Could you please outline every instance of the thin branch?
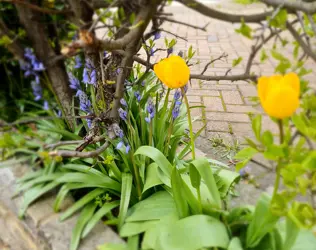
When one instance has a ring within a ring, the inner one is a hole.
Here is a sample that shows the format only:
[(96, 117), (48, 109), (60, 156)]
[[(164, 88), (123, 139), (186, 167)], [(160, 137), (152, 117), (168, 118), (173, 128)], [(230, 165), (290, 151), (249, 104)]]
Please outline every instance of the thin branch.
[(83, 140), (72, 140), (70, 141), (61, 141), (57, 143), (44, 145), (44, 149), (50, 149), (52, 150), (58, 147), (68, 145), (72, 145), (79, 144), (83, 142)]
[(227, 58), (228, 56), (228, 54), (227, 53), (223, 53), (223, 54), (216, 58), (212, 60), (208, 63), (206, 64), (204, 68), (200, 74), (203, 75), (206, 71), (210, 65), (216, 61), (221, 60), (223, 58)]
[(256, 160), (252, 159), (250, 161), (268, 170), (268, 171), (272, 171), (273, 169), (262, 163)]
[(291, 23), (287, 22), (286, 21), (286, 26), (289, 31), (299, 44), (305, 53), (310, 57), (316, 62), (316, 55), (312, 50), (303, 40), (292, 25)]
[(24, 5), (24, 6), (33, 10), (39, 12), (47, 14), (69, 14), (74, 13), (70, 10), (59, 10), (44, 8), (38, 6), (30, 3), (26, 1), (18, 0), (0, 0), (0, 2), (6, 2), (14, 4)]
[(162, 21), (166, 21), (179, 24), (190, 27), (192, 28), (201, 30), (206, 31), (206, 29), (209, 23), (204, 26), (203, 27), (194, 25), (187, 23), (183, 22), (173, 19), (166, 17), (158, 17), (158, 19), (160, 19)]
[(216, 19), (228, 22), (241, 22), (242, 18), (245, 22), (252, 22), (256, 23), (267, 20), (265, 19), (272, 14), (272, 11), (249, 15), (244, 15), (232, 14), (219, 11), (209, 7), (195, 0), (176, 0), (179, 2), (183, 4), (187, 7), (200, 13), (206, 16)]
[(89, 158), (95, 157), (99, 155), (107, 149), (110, 145), (111, 144), (107, 141), (100, 147), (97, 150), (93, 151), (86, 152), (72, 151), (65, 150), (53, 151), (49, 153), (50, 156), (54, 156), (69, 157)]
[(316, 25), (312, 16), (310, 14), (306, 16), (308, 17), (308, 18), (313, 30), (315, 36), (316, 34)]
[(312, 14), (316, 13), (316, 2), (310, 2), (310, 3), (299, 0), (291, 1), (293, 0), (259, 0), (262, 2), (268, 5), (275, 6), (279, 6), (277, 5), (283, 4), (284, 8), (285, 8), (294, 12), (298, 11), (302, 11), (306, 13), (307, 14)]
[(244, 74), (228, 76), (229, 75), (217, 76), (212, 76), (196, 74), (191, 74), (190, 77), (190, 79), (198, 79), (208, 81), (216, 81), (225, 80), (232, 81), (245, 80), (249, 80), (256, 81), (258, 77), (259, 76), (254, 75), (250, 75)]

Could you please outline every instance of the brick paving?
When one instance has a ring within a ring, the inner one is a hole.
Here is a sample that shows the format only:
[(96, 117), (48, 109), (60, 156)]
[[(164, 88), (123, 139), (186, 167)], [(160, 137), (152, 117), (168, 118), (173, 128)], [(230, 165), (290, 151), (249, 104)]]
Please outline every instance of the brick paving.
[[(228, 141), (232, 141), (236, 139), (243, 144), (245, 136), (253, 138), (250, 119), (250, 114), (264, 114), (262, 108), (254, 103), (252, 99), (257, 96), (256, 86), (245, 81), (208, 81), (192, 80), (191, 85), (188, 91), (188, 98), (191, 105), (204, 105), (206, 108), (196, 108), (192, 110), (193, 115), (197, 120), (194, 125), (195, 131), (206, 125), (206, 128), (202, 135), (208, 138), (219, 136)], [(243, 73), (251, 50), (252, 41), (236, 33), (234, 29), (239, 28), (239, 24), (233, 24), (209, 18), (202, 15), (180, 5), (166, 7), (166, 11), (173, 14), (174, 19), (194, 25), (203, 26), (208, 23), (207, 31), (198, 30), (174, 23), (164, 23), (163, 28), (186, 38), (187, 42), (178, 38), (175, 48), (175, 54), (179, 51), (187, 51), (191, 44), (196, 51), (193, 62), (199, 60), (200, 63), (191, 67), (191, 73), (199, 74), (210, 60), (219, 56), (225, 51), (228, 55), (227, 60), (217, 61), (204, 73), (207, 75), (224, 75), (232, 66), (233, 60), (239, 57), (243, 57), (242, 62), (238, 66), (233, 68), (228, 74), (239, 74)], [(254, 4), (246, 6), (232, 3), (230, 0), (221, 0), (219, 4), (212, 4), (212, 7), (234, 13), (244, 13), (248, 14), (261, 12), (264, 10), (264, 6), (260, 4)], [(264, 64), (260, 64), (260, 52), (254, 61), (257, 64), (253, 66), (251, 71), (258, 74), (267, 75), (273, 74), (276, 61), (270, 58)], [(278, 131), (276, 126), (265, 114), (263, 117), (263, 124), (264, 128), (269, 129), (276, 133)], [(156, 42), (156, 47), (164, 47), (164, 37), (170, 39), (175, 37), (162, 33), (162, 38)], [(153, 62), (157, 62), (161, 58), (165, 57), (166, 52), (162, 52), (155, 55)], [(288, 46), (284, 52), (288, 58), (292, 55), (293, 46)], [(265, 46), (267, 53), (272, 46), (272, 42)], [(306, 77), (307, 81), (313, 79), (315, 74), (311, 74)], [(310, 67), (316, 66), (308, 61), (307, 65)], [(291, 37), (285, 33), (285, 35), (291, 42)]]

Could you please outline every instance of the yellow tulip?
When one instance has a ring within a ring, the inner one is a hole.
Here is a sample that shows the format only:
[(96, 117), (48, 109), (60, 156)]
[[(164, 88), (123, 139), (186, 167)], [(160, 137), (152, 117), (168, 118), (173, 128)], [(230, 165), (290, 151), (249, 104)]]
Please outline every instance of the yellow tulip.
[(283, 76), (281, 75), (276, 75), (268, 77), (263, 76), (259, 78), (258, 83), (258, 93), (261, 104), (264, 110), (268, 115), (272, 117), (281, 119), (289, 117), (294, 113), (299, 106), (300, 85), (300, 81), (298, 76), (294, 73), (290, 73)]
[(185, 61), (181, 57), (176, 55), (173, 55), (168, 58), (162, 60), (158, 63), (154, 65), (154, 71), (157, 76), (161, 81), (163, 83), (168, 87), (171, 88), (178, 88), (182, 87), (187, 84), (188, 81), (190, 76), (190, 70)]

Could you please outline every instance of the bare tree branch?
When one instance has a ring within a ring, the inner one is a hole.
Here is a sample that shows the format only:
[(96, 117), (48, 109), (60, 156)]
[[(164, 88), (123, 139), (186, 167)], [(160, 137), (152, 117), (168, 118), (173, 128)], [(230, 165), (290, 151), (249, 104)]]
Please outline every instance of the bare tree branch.
[(226, 75), (220, 76), (211, 76), (196, 74), (191, 74), (190, 77), (190, 79), (197, 79), (209, 81), (214, 81), (227, 80), (232, 81), (245, 80), (249, 80), (256, 81), (258, 77), (255, 75), (251, 75), (243, 74), (230, 76)]
[(52, 150), (58, 147), (68, 145), (72, 145), (79, 144), (83, 142), (83, 140), (73, 140), (69, 141), (62, 141), (52, 144), (50, 144), (44, 145), (44, 149), (50, 149)]
[(286, 26), (289, 31), (296, 40), (300, 45), (304, 52), (316, 62), (316, 55), (312, 50), (303, 40), (295, 29), (290, 22), (286, 22)]
[(250, 15), (244, 15), (232, 14), (219, 11), (209, 7), (195, 0), (176, 0), (179, 2), (183, 4), (189, 8), (198, 12), (206, 16), (216, 19), (228, 22), (241, 22), (242, 18), (245, 22), (256, 22), (254, 23), (260, 22), (266, 20), (266, 18), (272, 14), (272, 11)]
[(200, 74), (203, 75), (206, 71), (210, 65), (216, 61), (221, 60), (223, 58), (227, 58), (228, 56), (228, 54), (224, 53), (223, 54), (216, 58), (212, 60), (208, 63), (206, 64), (204, 68)]
[(190, 27), (192, 28), (201, 30), (206, 31), (206, 27), (209, 25), (207, 23), (206, 25), (202, 27), (198, 26), (183, 22), (173, 19), (166, 17), (157, 17), (162, 21), (166, 21), (179, 24)]
[(304, 2), (300, 0), (290, 1), (292, 0), (259, 0), (262, 2), (268, 5), (275, 6), (281, 5), (281, 3), (284, 7), (285, 8), (294, 12), (298, 11), (302, 11), (306, 13), (307, 14), (312, 14), (316, 13), (316, 2)]

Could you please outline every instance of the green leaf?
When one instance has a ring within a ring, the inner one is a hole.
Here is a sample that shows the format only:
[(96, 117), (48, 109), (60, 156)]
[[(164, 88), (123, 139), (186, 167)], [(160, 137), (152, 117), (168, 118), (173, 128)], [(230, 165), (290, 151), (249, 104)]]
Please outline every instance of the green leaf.
[(29, 161), (32, 157), (30, 156), (24, 156), (26, 157), (13, 158), (3, 161), (0, 162), (0, 168), (3, 168), (12, 167), (12, 166), (20, 164), (20, 163)]
[(290, 218), (286, 217), (286, 233), (285, 238), (284, 245), (282, 250), (291, 250), (296, 240), (299, 233), (299, 229), (297, 226)]
[(24, 198), (23, 201), (22, 205), (19, 211), (19, 216), (20, 218), (24, 216), (24, 214), (29, 205), (35, 201), (37, 199), (46, 193), (61, 184), (59, 183), (54, 181), (46, 185), (40, 184), (36, 186), (33, 187), (25, 192), (23, 198)]
[(307, 169), (314, 170), (316, 169), (316, 152), (314, 151), (310, 152), (309, 154), (303, 162), (302, 164), (303, 168)]
[(159, 167), (163, 172), (165, 174), (170, 178), (171, 176), (172, 166), (162, 152), (157, 149), (153, 147), (147, 146), (142, 146), (135, 151), (135, 155), (144, 155), (150, 158), (155, 162), (156, 162)]
[(146, 169), (146, 175), (144, 187), (142, 192), (144, 193), (146, 191), (152, 187), (163, 184), (163, 183), (159, 177), (159, 175), (158, 171), (159, 171), (157, 163), (153, 162), (155, 163), (151, 163)]
[(87, 204), (101, 194), (105, 192), (105, 190), (100, 188), (96, 188), (98, 189), (95, 189), (84, 196), (79, 200), (76, 202), (69, 208), (64, 212), (60, 218), (61, 222), (62, 221), (68, 218), (81, 208)]
[(249, 248), (257, 246), (261, 240), (267, 233), (272, 231), (280, 217), (279, 216), (275, 216), (270, 210), (270, 204), (271, 198), (265, 194), (262, 194), (257, 203), (253, 217), (252, 221), (250, 223), (249, 227), (247, 228), (246, 241), (246, 247)]
[(240, 64), (243, 59), (242, 57), (238, 57), (238, 58), (233, 60), (232, 67), (235, 67)]
[(97, 250), (128, 250), (126, 244), (122, 243), (120, 244), (110, 243), (106, 243), (97, 247)]
[(252, 128), (256, 137), (259, 142), (260, 140), (261, 131), (262, 123), (262, 117), (261, 115), (257, 115), (256, 117), (252, 119)]
[(260, 62), (263, 63), (268, 59), (268, 55), (267, 55), (265, 50), (263, 49), (262, 49), (260, 58)]
[(307, 126), (304, 119), (302, 115), (296, 115), (296, 114), (292, 116), (292, 120), (297, 129), (302, 133), (306, 135), (307, 127)]
[(243, 250), (242, 244), (239, 238), (237, 237), (233, 237), (230, 242), (228, 247), (227, 250)]
[(193, 164), (190, 164), (189, 167), (189, 174), (192, 186), (197, 189), (200, 187), (201, 181), (201, 177), (198, 171)]
[(220, 181), (222, 185), (219, 189), (220, 193), (222, 198), (225, 198), (227, 196), (230, 189), (234, 184), (239, 182), (240, 178), (240, 175), (237, 173), (233, 171), (224, 169), (220, 169), (220, 170), (216, 172), (215, 177), (219, 178)]
[(118, 222), (119, 229), (123, 224), (127, 213), (128, 207), (130, 200), (132, 187), (132, 183), (133, 179), (131, 174), (129, 173), (123, 173), (122, 176), (122, 187), (120, 205), (119, 215), (118, 217), (119, 223)]
[(128, 222), (123, 225), (120, 230), (120, 237), (128, 237), (142, 233), (146, 231), (151, 228), (155, 227), (159, 222), (159, 220), (148, 220), (150, 221), (132, 222)]
[(126, 222), (144, 221), (153, 220), (158, 220), (166, 216), (171, 215), (177, 214), (175, 203), (172, 197), (168, 192), (164, 191), (160, 191), (155, 193), (146, 199), (139, 202), (129, 209), (128, 213), (128, 217), (126, 218)]
[(62, 168), (73, 170), (76, 172), (81, 172), (97, 176), (103, 178), (103, 177), (108, 178), (108, 176), (104, 174), (100, 171), (91, 167), (91, 166), (84, 165), (78, 164), (65, 164), (67, 165), (62, 165)]
[(134, 235), (136, 236), (132, 236), (128, 238), (127, 247), (128, 250), (137, 250), (139, 249), (138, 245), (139, 247), (139, 235)]
[(198, 171), (200, 175), (208, 189), (208, 190), (214, 201), (216, 206), (219, 208), (221, 208), (221, 203), (220, 194), (217, 187), (212, 171), (210, 164), (206, 158), (202, 158), (192, 161), (191, 163)]
[(87, 236), (98, 222), (111, 210), (119, 205), (119, 201), (115, 201), (108, 203), (104, 203), (102, 207), (92, 216), (84, 228), (81, 238), (83, 238)]
[(241, 20), (241, 24), (240, 28), (235, 30), (236, 32), (241, 34), (246, 37), (250, 39), (252, 39), (252, 31), (251, 27), (247, 25), (244, 21), (244, 19)]
[(270, 25), (273, 27), (281, 28), (285, 28), (286, 27), (285, 23), (286, 25), (287, 17), (287, 10), (285, 9), (280, 9), (276, 15), (275, 15), (273, 19), (270, 20)]
[(284, 151), (282, 145), (277, 145), (271, 144), (271, 145), (267, 147), (266, 151), (264, 153), (264, 157), (271, 160), (276, 160), (280, 157), (284, 157), (285, 156)]
[(176, 222), (171, 225), (163, 231), (160, 234), (157, 240), (156, 248), (153, 249), (162, 250), (189, 250), (215, 247), (227, 249), (229, 243), (229, 239), (225, 225), (221, 222), (217, 220), (212, 217), (205, 215), (195, 215), (183, 219)]
[(271, 132), (271, 131), (268, 130), (266, 131), (262, 134), (261, 140), (263, 144), (263, 145), (267, 146), (271, 146), (269, 145), (273, 144), (274, 140), (274, 138)]
[(189, 208), (187, 203), (185, 199), (183, 199), (184, 195), (183, 190), (183, 181), (176, 167), (174, 167), (172, 172), (171, 179), (171, 184), (173, 196), (176, 206), (178, 212), (179, 218), (183, 218), (189, 215)]
[(241, 160), (250, 159), (257, 153), (259, 152), (255, 149), (251, 147), (247, 147), (245, 148), (244, 148), (237, 153), (234, 157), (234, 159)]
[(86, 205), (82, 211), (73, 230), (70, 245), (70, 250), (74, 250), (78, 249), (79, 244), (82, 232), (84, 227), (92, 216), (96, 207), (97, 207), (97, 204), (91, 203), (87, 205)]

